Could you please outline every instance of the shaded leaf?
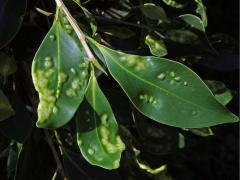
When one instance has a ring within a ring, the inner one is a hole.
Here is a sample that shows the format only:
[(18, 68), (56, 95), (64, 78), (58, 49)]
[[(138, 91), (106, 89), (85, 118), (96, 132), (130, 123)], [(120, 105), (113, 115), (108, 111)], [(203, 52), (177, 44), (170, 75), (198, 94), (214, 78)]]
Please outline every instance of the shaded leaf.
[(149, 48), (151, 53), (156, 56), (161, 57), (167, 55), (167, 51), (164, 41), (160, 40), (161, 39), (156, 39), (152, 36), (151, 35), (147, 35), (145, 39), (145, 43), (147, 44)]
[(155, 5), (156, 4), (150, 3), (145, 3), (145, 4), (139, 7), (142, 12), (147, 18), (155, 20), (168, 21), (167, 18), (166, 14), (163, 8), (160, 7)]
[(135, 36), (135, 33), (131, 30), (129, 28), (116, 26), (112, 25), (113, 26), (105, 26), (99, 27), (99, 31), (104, 33), (108, 35), (117, 37), (121, 39), (127, 39), (132, 37)]
[(80, 154), (79, 152), (74, 152), (76, 151), (70, 150), (65, 148), (64, 150), (63, 157), (63, 161), (65, 169), (66, 174), (69, 179), (70, 180), (77, 180), (81, 179), (88, 180), (99, 180), (108, 179), (121, 180), (121, 179), (117, 171), (115, 170), (108, 170), (95, 166), (90, 165), (88, 162), (86, 162)]
[(13, 0), (4, 0), (0, 2), (0, 25), (1, 23), (0, 30), (0, 49), (5, 46), (15, 37), (21, 26), (23, 19), (22, 15), (23, 16), (25, 12), (26, 6), (26, 0), (21, 0), (17, 1)]
[(43, 128), (57, 128), (64, 125), (72, 118), (83, 98), (85, 89), (87, 84), (88, 72), (88, 64), (84, 61), (87, 57), (79, 41), (76, 41), (77, 37), (67, 19), (62, 14), (60, 10), (56, 13), (56, 17), (52, 26), (39, 48), (34, 58), (32, 66), (32, 75), (34, 84), (36, 89), (39, 93), (40, 102), (38, 106), (38, 117), (37, 126)]
[[(84, 157), (89, 163), (108, 169), (118, 169), (122, 151), (126, 148), (118, 134), (118, 126), (110, 105), (106, 98), (99, 87), (96, 79), (92, 71), (89, 83), (86, 93), (86, 98), (88, 102), (83, 103), (80, 107), (76, 118), (78, 131), (78, 144), (82, 153)], [(90, 108), (89, 103), (91, 106)]]
[(7, 97), (4, 94), (0, 89), (0, 122), (14, 115), (15, 113), (10, 104)]
[(128, 54), (113, 50), (97, 43), (89, 38), (93, 44), (94, 42), (101, 52), (111, 74), (118, 82), (137, 109), (145, 115), (154, 120), (161, 123), (173, 126), (185, 128), (194, 128), (207, 127), (219, 124), (239, 121), (237, 117), (225, 108), (216, 100), (211, 92), (203, 82), (191, 69), (180, 63), (166, 59), (149, 56), (140, 56)]
[(232, 100), (233, 96), (231, 92), (226, 86), (225, 84), (219, 81), (206, 80), (205, 82), (211, 90), (215, 96), (215, 97), (221, 104), (225, 106), (226, 105)]
[(214, 134), (211, 128), (192, 128), (194, 129), (190, 129), (190, 133), (191, 132), (196, 135), (200, 136), (205, 137), (212, 135), (214, 135)]
[[(9, 95), (9, 99), (15, 111), (15, 114), (6, 120), (1, 122), (0, 123), (0, 132), (9, 138), (21, 143), (24, 142), (31, 132), (33, 123), (30, 114), (25, 107), (25, 105), (19, 97), (18, 95), (14, 94), (13, 95)], [(0, 102), (1, 104), (1, 100)]]
[(46, 141), (42, 139), (40, 140), (36, 140), (39, 138), (35, 138), (36, 134), (32, 136), (24, 143), (18, 159), (16, 172), (15, 175), (15, 180), (44, 180), (50, 180), (53, 176), (54, 172), (56, 168), (56, 164), (52, 153), (50, 148), (46, 142)]
[(16, 71), (17, 67), (16, 68), (16, 63), (13, 57), (11, 57), (6, 54), (2, 52), (0, 52), (0, 76), (1, 74), (4, 78), (5, 77), (11, 74), (12, 74)]

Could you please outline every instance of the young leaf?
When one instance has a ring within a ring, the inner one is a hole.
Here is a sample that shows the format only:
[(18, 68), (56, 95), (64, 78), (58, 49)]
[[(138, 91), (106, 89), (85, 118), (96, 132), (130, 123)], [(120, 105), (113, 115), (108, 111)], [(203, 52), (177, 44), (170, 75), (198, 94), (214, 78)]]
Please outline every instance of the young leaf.
[(77, 124), (77, 131), (78, 144), (83, 155), (87, 161), (91, 164), (102, 167), (108, 169), (115, 169), (119, 167), (119, 163), (121, 156), (122, 151), (125, 149), (125, 146), (118, 134), (118, 126), (110, 105), (103, 93), (99, 87), (96, 79), (93, 72), (92, 72), (89, 83), (86, 93), (86, 98), (89, 103), (85, 102), (81, 104), (79, 113), (78, 113), (76, 118)]
[[(138, 110), (150, 118), (158, 122), (169, 125), (184, 128), (194, 128), (207, 127), (219, 124), (239, 121), (237, 117), (229, 111), (216, 100), (211, 92), (199, 77), (191, 69), (180, 63), (173, 61), (167, 59), (149, 56), (141, 56), (128, 54), (113, 50), (97, 43), (97, 45), (102, 54), (111, 74), (118, 82)], [(92, 44), (97, 42), (89, 40)]]
[(147, 44), (149, 48), (151, 53), (156, 56), (161, 57), (167, 55), (167, 51), (164, 41), (156, 39), (150, 35), (147, 35), (145, 39), (145, 43)]
[(57, 128), (67, 123), (73, 116), (83, 98), (85, 89), (87, 84), (88, 74), (88, 64), (84, 61), (87, 57), (79, 41), (76, 41), (76, 35), (68, 21), (62, 14), (60, 10), (58, 10), (53, 24), (38, 50), (34, 58), (32, 68), (32, 75), (34, 84), (36, 89), (39, 93), (40, 102), (38, 108), (38, 117), (37, 126), (43, 128)]

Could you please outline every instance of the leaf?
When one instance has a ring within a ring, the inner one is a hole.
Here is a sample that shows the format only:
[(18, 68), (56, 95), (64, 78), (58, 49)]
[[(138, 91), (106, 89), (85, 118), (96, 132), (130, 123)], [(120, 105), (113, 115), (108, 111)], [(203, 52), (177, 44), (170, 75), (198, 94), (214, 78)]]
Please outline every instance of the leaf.
[(219, 102), (220, 103), (225, 106), (232, 100), (233, 96), (231, 92), (226, 86), (225, 84), (219, 81), (206, 80), (205, 82), (211, 90), (215, 96), (215, 97)]
[(89, 163), (84, 160), (79, 152), (76, 152), (72, 150), (64, 148), (63, 155), (63, 163), (66, 174), (69, 180), (77, 180), (81, 179), (88, 180), (99, 180), (108, 179), (121, 180), (121, 179), (117, 171), (118, 170), (108, 170), (95, 166), (90, 165)]
[(209, 136), (214, 135), (214, 134), (211, 128), (194, 128), (192, 129), (188, 129), (194, 134), (200, 136), (205, 137)]
[(147, 44), (149, 48), (151, 53), (156, 56), (161, 57), (167, 55), (167, 51), (164, 41), (156, 39), (152, 36), (151, 35), (147, 35), (145, 39), (145, 43)]
[(112, 25), (113, 26), (103, 26), (99, 28), (99, 31), (104, 33), (108, 35), (117, 37), (121, 39), (127, 39), (132, 37), (135, 36), (135, 33), (131, 30), (129, 28), (116, 26)]
[(174, 0), (162, 0), (164, 3), (171, 7), (175, 8), (180, 9), (185, 7), (185, 5), (178, 2)]
[(7, 45), (16, 35), (18, 31), (19, 31), (23, 20), (23, 16), (25, 12), (26, 6), (27, 5), (26, 0), (21, 0), (17, 1), (13, 0), (4, 0), (0, 2), (0, 25), (1, 23), (0, 30), (0, 49)]
[(7, 98), (1, 90), (0, 91), (0, 122), (14, 115), (15, 113), (10, 104)]
[[(14, 115), (5, 120), (1, 122), (0, 120), (0, 132), (4, 135), (10, 139), (12, 139), (15, 141), (22, 143), (25, 141), (30, 134), (32, 129), (33, 121), (32, 123), (32, 118), (26, 108), (25, 109), (26, 106), (22, 101), (17, 94), (11, 94), (13, 95), (9, 95), (9, 99), (15, 111)], [(0, 102), (1, 104), (1, 100)]]
[(94, 36), (96, 34), (97, 30), (97, 24), (94, 17), (91, 12), (89, 12), (86, 8), (82, 6), (80, 1), (78, 0), (72, 0), (77, 4), (79, 4), (77, 5), (81, 8), (87, 19), (90, 24), (92, 31), (92, 36)]
[[(82, 153), (84, 157), (90, 164), (102, 167), (108, 169), (115, 169), (119, 167), (119, 163), (121, 156), (122, 151), (125, 149), (125, 146), (118, 134), (118, 126), (110, 105), (106, 98), (99, 87), (96, 79), (92, 71), (89, 83), (86, 93), (86, 98), (88, 102), (82, 103), (76, 119), (78, 132), (77, 135), (78, 140), (78, 144)], [(92, 109), (88, 106), (91, 105)]]
[(33, 138), (40, 134), (36, 133), (35, 133), (24, 143), (21, 151), (20, 152), (18, 159), (15, 176), (15, 180), (44, 180), (52, 179), (50, 178), (53, 176), (54, 172), (57, 167), (50, 148), (44, 139), (36, 140), (39, 138)]
[(17, 67), (16, 68), (16, 63), (13, 57), (11, 57), (6, 54), (2, 52), (0, 52), (0, 75), (4, 76), (2, 77), (6, 77), (11, 74), (12, 74), (16, 71)]
[(64, 125), (72, 118), (83, 98), (88, 79), (88, 64), (84, 61), (87, 57), (79, 41), (76, 42), (77, 37), (67, 19), (62, 14), (60, 10), (56, 12), (56, 17), (52, 26), (39, 48), (34, 58), (32, 66), (32, 75), (34, 84), (36, 89), (39, 93), (40, 102), (38, 106), (38, 117), (37, 126), (43, 128), (57, 128)]
[(191, 69), (180, 63), (173, 61), (167, 59), (149, 56), (141, 56), (128, 54), (113, 50), (97, 43), (89, 38), (90, 42), (96, 44), (103, 56), (110, 73), (120, 85), (128, 96), (136, 108), (145, 115), (157, 122), (172, 126), (184, 128), (194, 128), (207, 127), (219, 124), (226, 123), (237, 122), (238, 118), (219, 103), (217, 101), (211, 92), (203, 82)]
[(150, 3), (145, 3), (145, 4), (139, 7), (142, 12), (147, 18), (155, 20), (168, 21), (166, 14), (163, 8), (160, 7), (155, 5), (156, 4)]
[(187, 24), (192, 28), (202, 32), (205, 32), (205, 29), (202, 21), (201, 20), (201, 19), (194, 15), (190, 14), (185, 14), (178, 17), (180, 18), (180, 19)]
[(196, 5), (197, 3), (197, 7), (196, 11), (201, 17), (202, 21), (204, 25), (204, 27), (207, 27), (208, 21), (208, 20), (206, 12), (206, 8), (202, 2), (202, 0), (195, 0)]

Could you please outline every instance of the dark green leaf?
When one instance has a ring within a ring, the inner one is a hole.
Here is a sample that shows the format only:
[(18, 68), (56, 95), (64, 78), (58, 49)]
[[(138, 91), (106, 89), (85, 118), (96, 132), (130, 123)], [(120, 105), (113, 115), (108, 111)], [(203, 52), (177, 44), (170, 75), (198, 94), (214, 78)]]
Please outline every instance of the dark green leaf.
[(167, 55), (167, 51), (164, 41), (156, 39), (152, 36), (151, 35), (147, 35), (145, 39), (145, 43), (147, 44), (149, 48), (151, 53), (156, 56), (161, 57)]
[(15, 61), (13, 57), (9, 57), (7, 54), (0, 52), (0, 76), (1, 74), (4, 78), (5, 77), (15, 72), (17, 68), (16, 65)]
[(23, 19), (22, 15), (23, 16), (25, 12), (26, 6), (26, 0), (17, 0), (19, 1), (11, 0), (4, 0), (0, 2), (0, 25), (1, 23), (0, 30), (0, 49), (8, 44), (15, 36), (19, 30), (21, 26)]
[(14, 111), (11, 106), (7, 98), (1, 90), (0, 91), (0, 122), (14, 115), (15, 114)]
[(215, 96), (215, 97), (221, 104), (225, 106), (226, 105), (232, 100), (233, 96), (231, 92), (226, 86), (226, 85), (221, 82), (217, 81), (206, 80), (205, 82), (211, 90)]
[(43, 128), (57, 128), (64, 125), (72, 118), (83, 98), (85, 89), (87, 84), (88, 74), (88, 65), (85, 59), (87, 57), (80, 43), (77, 39), (76, 35), (68, 21), (62, 14), (61, 11), (57, 11), (55, 20), (50, 30), (44, 39), (35, 56), (32, 67), (32, 71), (33, 81), (36, 89), (39, 93), (40, 102), (38, 108), (38, 119), (37, 126)]
[[(126, 148), (118, 134), (118, 126), (110, 105), (106, 98), (99, 87), (96, 79), (92, 71), (86, 94), (87, 104), (86, 102), (82, 104), (76, 118), (78, 130), (78, 144), (83, 155), (88, 162), (95, 165), (108, 169), (118, 169), (122, 151)], [(91, 106), (90, 108), (89, 103)]]
[(117, 37), (121, 39), (127, 39), (132, 37), (136, 34), (134, 32), (129, 29), (130, 28), (116, 26), (112, 25), (113, 26), (103, 26), (99, 28), (99, 31), (104, 33), (108, 35)]
[(55, 169), (56, 169), (56, 164), (52, 153), (50, 148), (46, 142), (46, 141), (42, 139), (40, 140), (36, 140), (39, 139), (35, 137), (38, 135), (34, 134), (36, 135), (31, 136), (23, 145), (22, 149), (19, 155), (16, 172), (15, 176), (15, 180), (49, 180), (53, 177)]
[(145, 4), (141, 6), (140, 5), (140, 9), (145, 16), (150, 19), (164, 21), (168, 21), (167, 18), (166, 14), (163, 8), (160, 7), (155, 5), (156, 4), (151, 3), (147, 3)]
[(96, 44), (104, 57), (104, 59), (112, 76), (116, 79), (137, 109), (150, 118), (161, 123), (173, 126), (185, 128), (194, 128), (207, 127), (219, 124), (239, 121), (237, 117), (225, 108), (216, 100), (211, 92), (203, 82), (191, 69), (180, 63), (166, 59), (149, 56), (140, 56), (128, 54), (113, 50), (97, 43), (98, 42), (92, 41), (90, 42)]

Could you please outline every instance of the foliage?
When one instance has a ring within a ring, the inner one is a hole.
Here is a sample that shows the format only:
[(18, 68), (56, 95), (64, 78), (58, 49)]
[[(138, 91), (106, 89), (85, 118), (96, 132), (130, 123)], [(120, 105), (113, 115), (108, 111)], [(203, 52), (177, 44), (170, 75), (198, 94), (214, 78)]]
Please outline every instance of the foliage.
[[(167, 161), (166, 156), (173, 158), (189, 148), (189, 138), (196, 137), (204, 141), (217, 135), (217, 130), (238, 123), (237, 111), (229, 105), (236, 103), (237, 94), (236, 87), (230, 87), (215, 76), (206, 76), (203, 72), (209, 72), (220, 67), (215, 67), (212, 59), (220, 56), (222, 50), (214, 44), (213, 38), (223, 40), (224, 36), (208, 36), (206, 29), (209, 23), (205, 6), (201, 0), (181, 1), (173, 0), (151, 1), (111, 0), (97, 1), (58, 0), (54, 1), (15, 1), (2, 1), (0, 15), (0, 22), (5, 25), (0, 27), (0, 158), (3, 163), (0, 172), (0, 179), (66, 179), (73, 180), (82, 178), (87, 179), (175, 179), (176, 175), (170, 173), (173, 161)], [(231, 66), (227, 66), (230, 72), (236, 70)], [(234, 43), (225, 37), (234, 48)]]

